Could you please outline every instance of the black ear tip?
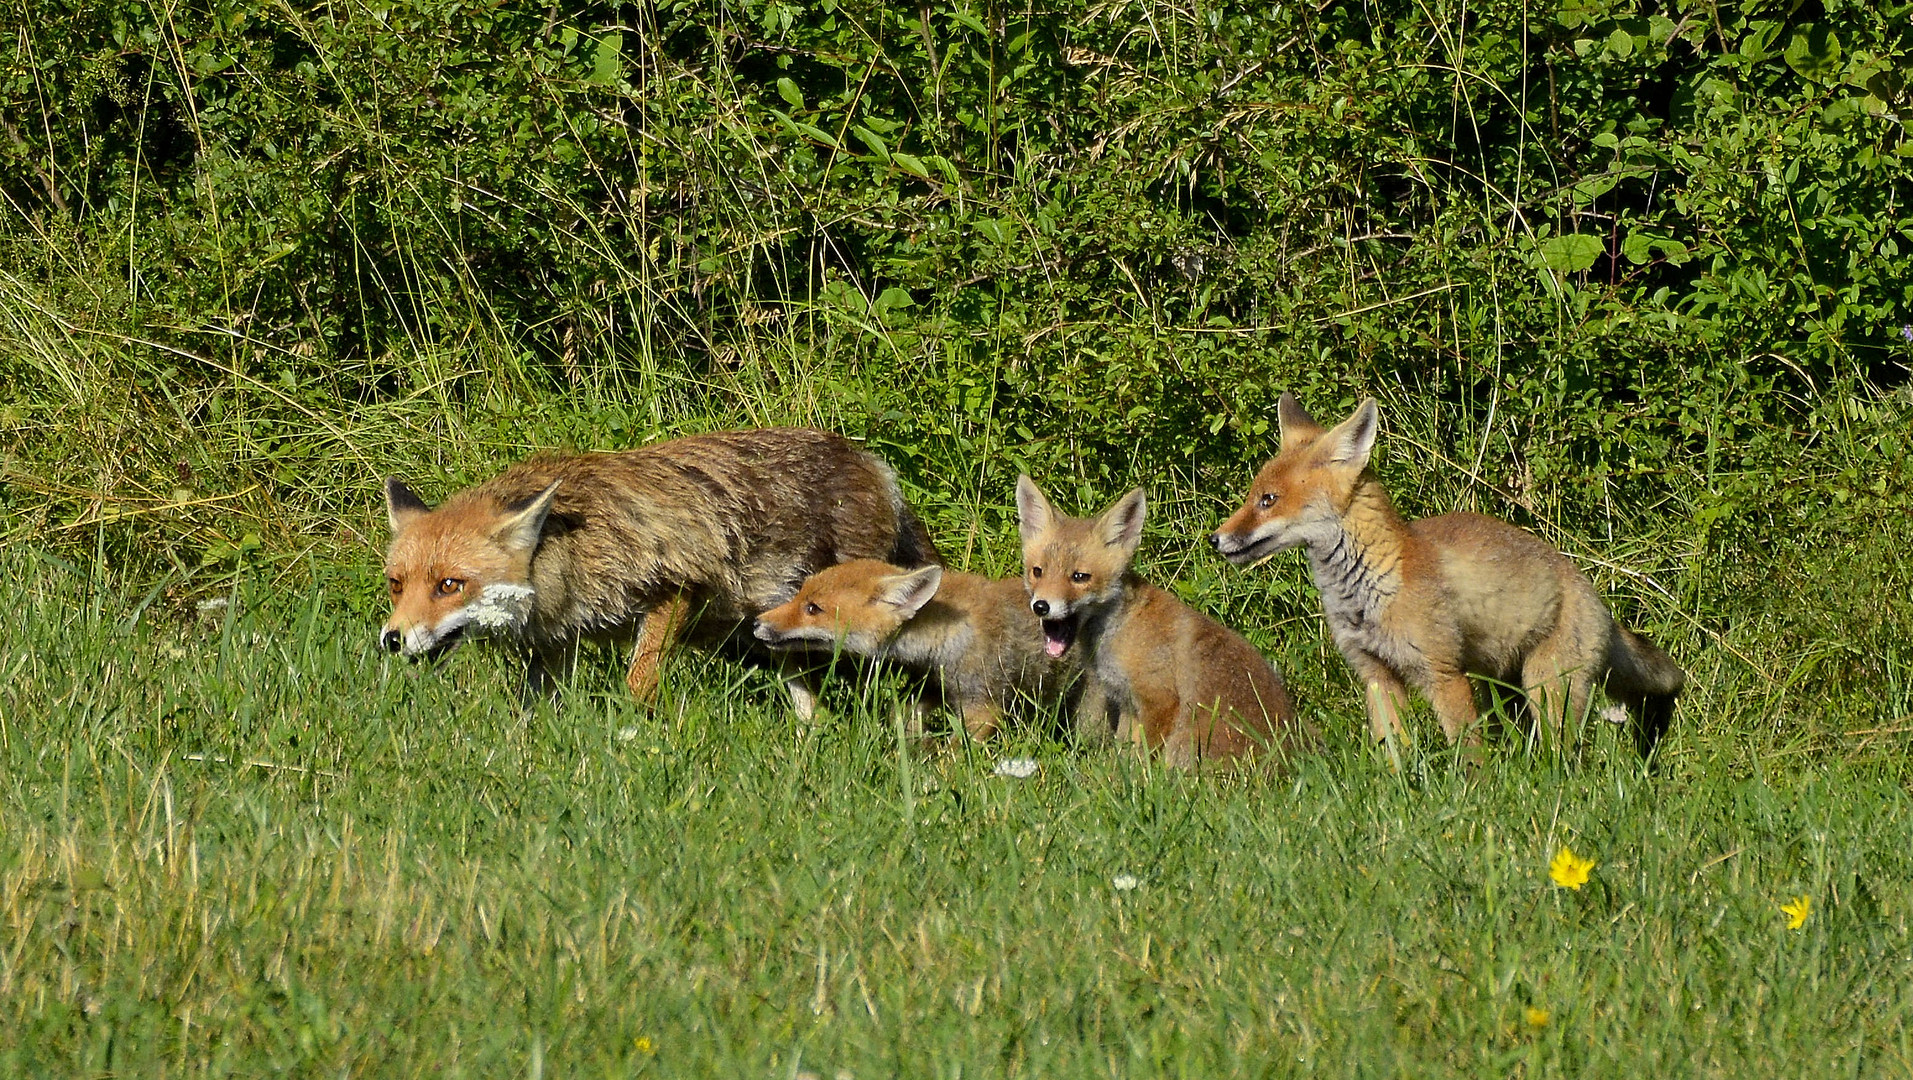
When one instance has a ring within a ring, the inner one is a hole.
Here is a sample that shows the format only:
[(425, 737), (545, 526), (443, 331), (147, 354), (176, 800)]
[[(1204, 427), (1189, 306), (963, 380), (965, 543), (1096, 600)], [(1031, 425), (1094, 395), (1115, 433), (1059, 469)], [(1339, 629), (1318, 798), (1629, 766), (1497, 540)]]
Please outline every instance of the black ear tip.
[(395, 509), (416, 510), (428, 509), (426, 505), (398, 476), (388, 476), (385, 481), (385, 492), (390, 506)]

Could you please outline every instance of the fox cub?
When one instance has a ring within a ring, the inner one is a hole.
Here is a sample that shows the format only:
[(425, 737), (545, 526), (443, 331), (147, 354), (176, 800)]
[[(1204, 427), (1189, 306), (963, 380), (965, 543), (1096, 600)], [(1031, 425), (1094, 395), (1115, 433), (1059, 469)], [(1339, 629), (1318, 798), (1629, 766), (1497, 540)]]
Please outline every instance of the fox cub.
[(1368, 464), (1379, 426), (1375, 402), (1367, 399), (1342, 423), (1326, 431), (1287, 393), (1279, 404), (1280, 452), (1257, 474), (1245, 503), (1212, 537), (1219, 552), (1234, 565), (1253, 565), (1287, 548), (1304, 547), (1334, 641), (1366, 687), (1371, 733), (1379, 741), (1396, 733), (1408, 685), (1429, 697), (1449, 741), (1478, 742), (1476, 703), (1468, 675), (1481, 676), (1522, 687), (1535, 716), (1559, 733), (1565, 721), (1577, 737), (1594, 688), (1601, 687), (1632, 713), (1635, 744), (1645, 759), (1667, 728), (1686, 675), (1664, 652), (1616, 623), (1585, 576), (1561, 552), (1515, 526), (1475, 513), (1452, 513), (1410, 522), (1402, 520)]
[[(583, 640), (608, 642), (632, 650), (626, 684), (641, 701), (655, 696), (662, 657), (682, 632), (722, 637), (789, 597), (807, 575), (846, 559), (877, 557), (910, 567), (941, 561), (936, 548), (902, 496), (890, 467), (839, 435), (803, 428), (769, 428), (690, 436), (622, 452), (537, 457), (431, 508), (395, 477), (385, 484), (392, 537), (384, 567), (393, 610), (379, 637), (384, 648), (414, 659), (443, 655), (467, 636), (500, 636), (526, 652), (528, 690), (549, 692)], [(794, 680), (789, 686), (799, 713), (810, 711), (809, 688)]]
[(887, 660), (932, 674), (944, 701), (958, 711), (970, 736), (983, 741), (998, 731), (1004, 711), (1021, 698), (1054, 704), (1072, 681), (1068, 665), (1047, 655), (1037, 618), (1029, 611), (1020, 579), (997, 580), (931, 565), (913, 570), (866, 558), (824, 569), (806, 580), (791, 600), (758, 616), (755, 637), (773, 647), (836, 646), (858, 657)]
[(1117, 739), (1157, 753), (1172, 765), (1189, 769), (1200, 759), (1236, 759), (1266, 751), (1286, 757), (1314, 740), (1315, 732), (1298, 719), (1279, 672), (1242, 637), (1143, 580), (1129, 568), (1141, 538), (1146, 512), (1144, 492), (1137, 488), (1091, 519), (1062, 516), (1028, 476), (1021, 476), (1016, 491), (1024, 558), (1024, 582), (1031, 609), (1039, 619), (1047, 656), (1059, 660), (1077, 651), (1086, 675), (1076, 712), (1078, 729), (1091, 736), (1104, 736), (1113, 728)]

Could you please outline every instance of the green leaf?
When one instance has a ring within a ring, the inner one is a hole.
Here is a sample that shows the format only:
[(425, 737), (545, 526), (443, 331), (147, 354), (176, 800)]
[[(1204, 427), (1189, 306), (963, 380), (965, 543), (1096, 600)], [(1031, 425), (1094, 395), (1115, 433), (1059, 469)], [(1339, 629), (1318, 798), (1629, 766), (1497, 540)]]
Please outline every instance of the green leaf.
[(909, 154), (898, 152), (890, 155), (890, 160), (895, 164), (906, 171), (922, 179), (931, 179), (930, 174), (927, 168), (919, 158)]
[(780, 96), (794, 109), (800, 109), (804, 107), (804, 100), (801, 92), (794, 82), (788, 77), (781, 77), (776, 80), (776, 88)]
[(1783, 58), (1789, 67), (1806, 80), (1817, 82), (1828, 82), (1837, 79), (1840, 73), (1840, 59), (1841, 51), (1838, 39), (1832, 30), (1820, 24), (1808, 24), (1796, 32), (1783, 53)]
[(891, 160), (891, 155), (884, 140), (873, 132), (858, 124), (851, 129), (852, 133), (858, 137), (878, 159), (887, 163)]
[(840, 150), (841, 146), (833, 136), (814, 125), (796, 120), (784, 112), (773, 108), (769, 110), (788, 130), (803, 137), (819, 142), (835, 150)]
[(1572, 273), (1584, 271), (1592, 267), (1605, 250), (1601, 240), (1592, 234), (1569, 233), (1552, 238), (1542, 243), (1539, 249), (1543, 261), (1547, 267), (1561, 273)]
[(1644, 264), (1652, 259), (1651, 249), (1660, 238), (1641, 232), (1632, 232), (1624, 240), (1622, 246), (1622, 255), (1631, 263), (1638, 265)]
[(1587, 206), (1613, 188), (1620, 177), (1610, 174), (1601, 174), (1582, 179), (1573, 185), (1570, 191), (1571, 198), (1578, 206)]
[(880, 312), (913, 307), (915, 302), (909, 292), (901, 287), (893, 286), (885, 288), (877, 298), (875, 306)]
[(950, 18), (976, 33), (988, 35), (988, 30), (977, 16), (966, 10), (958, 9), (949, 13)]
[(593, 70), (587, 81), (595, 85), (615, 85), (622, 77), (621, 49), (622, 45), (622, 33), (614, 31), (600, 39), (593, 54)]

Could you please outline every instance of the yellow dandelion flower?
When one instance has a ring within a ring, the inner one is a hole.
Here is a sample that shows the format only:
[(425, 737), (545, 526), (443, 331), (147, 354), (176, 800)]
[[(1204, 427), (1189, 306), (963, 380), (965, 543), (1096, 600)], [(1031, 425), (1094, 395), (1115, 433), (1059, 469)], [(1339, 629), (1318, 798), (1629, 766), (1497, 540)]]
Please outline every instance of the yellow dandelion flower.
[(1551, 1015), (1549, 1010), (1530, 1006), (1525, 1009), (1525, 1019), (1528, 1026), (1533, 1029), (1538, 1030), (1544, 1028), (1550, 1023)]
[(637, 1052), (647, 1055), (655, 1055), (656, 1049), (654, 1042), (649, 1036), (640, 1036), (635, 1039), (634, 1047)]
[(1787, 929), (1794, 930), (1800, 929), (1811, 914), (1811, 901), (1807, 895), (1798, 895), (1792, 902), (1781, 905), (1781, 910), (1788, 918)]
[(1549, 866), (1549, 876), (1557, 886), (1578, 890), (1589, 880), (1591, 870), (1598, 864), (1595, 860), (1579, 858), (1568, 848), (1563, 846), (1556, 853)]

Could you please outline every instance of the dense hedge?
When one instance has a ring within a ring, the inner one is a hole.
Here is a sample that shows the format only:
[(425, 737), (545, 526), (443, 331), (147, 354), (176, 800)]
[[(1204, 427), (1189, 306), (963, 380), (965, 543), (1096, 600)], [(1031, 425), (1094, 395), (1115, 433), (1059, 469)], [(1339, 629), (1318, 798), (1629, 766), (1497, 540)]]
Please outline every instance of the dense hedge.
[[(809, 349), (807, 376), (852, 397), (898, 449), (973, 439), (984, 420), (1028, 458), (1066, 455), (1113, 472), (1137, 459), (1240, 462), (1240, 438), (1262, 441), (1274, 392), (1292, 386), (1330, 407), (1376, 387), (1431, 398), (1474, 433), (1499, 409), (1523, 422), (1458, 454), (1508, 483), (1600, 493), (1654, 481), (1676, 458), (1755, 473), (1765, 445), (1815, 437), (1821, 390), (1851, 375), (1896, 386), (1913, 347), (1913, 146), (1905, 127), (1913, 2), (1478, 2), (1191, 3), (1062, 0), (1044, 7), (762, 2), (579, 6), (431, 0), (290, 6), (195, 0), (173, 7), (112, 0), (48, 5), (9, 30), (0, 82), (0, 226), (17, 286), (64, 299), (66, 318), (110, 322), (225, 369), (351, 404), (415, 391), (419, 350), (503, 340), (538, 387), (616, 384), (657, 370), (715, 381), (764, 362), (767, 341)], [(1758, 493), (1721, 481), (1712, 513), (1729, 515)]]

